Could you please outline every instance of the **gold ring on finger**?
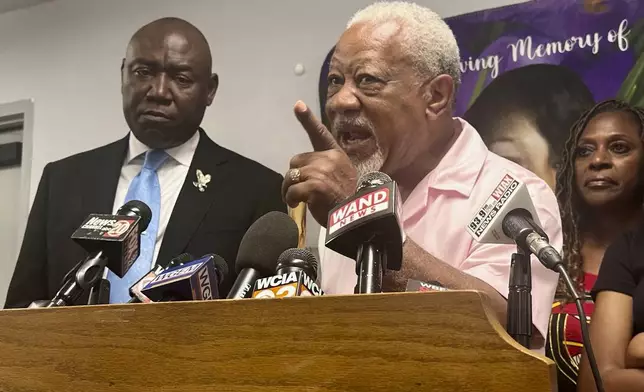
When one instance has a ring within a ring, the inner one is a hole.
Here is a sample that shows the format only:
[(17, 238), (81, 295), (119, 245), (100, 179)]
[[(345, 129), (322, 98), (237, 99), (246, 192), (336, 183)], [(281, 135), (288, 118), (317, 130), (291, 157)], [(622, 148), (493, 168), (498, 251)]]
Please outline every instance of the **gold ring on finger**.
[(295, 184), (300, 182), (301, 173), (300, 169), (296, 168), (292, 168), (294, 169), (289, 169), (288, 174), (288, 176), (291, 182)]

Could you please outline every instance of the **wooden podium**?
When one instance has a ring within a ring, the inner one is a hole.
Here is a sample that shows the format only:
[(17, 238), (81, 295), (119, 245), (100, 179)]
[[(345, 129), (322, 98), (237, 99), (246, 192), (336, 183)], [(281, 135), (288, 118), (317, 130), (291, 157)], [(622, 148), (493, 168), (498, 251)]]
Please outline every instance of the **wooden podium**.
[(540, 391), (556, 391), (556, 370), (552, 362), (521, 347), (509, 337), (495, 319), (482, 294), (472, 291), (309, 297), (282, 299), (192, 302), (12, 310), (0, 310), (0, 391), (94, 391), (98, 392), (137, 391), (298, 391), (460, 391)]

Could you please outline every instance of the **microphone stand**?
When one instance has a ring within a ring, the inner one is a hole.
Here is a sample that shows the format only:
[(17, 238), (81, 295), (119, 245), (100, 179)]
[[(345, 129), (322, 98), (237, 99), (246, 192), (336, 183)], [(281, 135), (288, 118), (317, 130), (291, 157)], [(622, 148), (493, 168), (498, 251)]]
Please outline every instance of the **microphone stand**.
[(107, 264), (107, 258), (103, 257), (103, 252), (99, 251), (88, 256), (81, 264), (74, 267), (74, 273), (69, 274), (66, 281), (46, 307), (72, 306), (85, 290), (89, 289), (95, 285), (98, 280), (101, 280), (105, 268)]
[(107, 268), (103, 267), (98, 274), (100, 277), (92, 284), (90, 289), (88, 301), (87, 305), (109, 304), (110, 293), (110, 289), (111, 285), (107, 277)]
[(382, 281), (383, 279), (385, 258), (383, 257), (385, 253), (380, 251), (371, 241), (360, 244), (356, 260), (356, 272), (358, 276), (358, 281), (353, 293), (360, 294), (382, 293)]
[(507, 307), (507, 331), (512, 338), (524, 347), (529, 348), (532, 334), (532, 308), (531, 285), (531, 269), (530, 254), (517, 245), (517, 252), (512, 254)]

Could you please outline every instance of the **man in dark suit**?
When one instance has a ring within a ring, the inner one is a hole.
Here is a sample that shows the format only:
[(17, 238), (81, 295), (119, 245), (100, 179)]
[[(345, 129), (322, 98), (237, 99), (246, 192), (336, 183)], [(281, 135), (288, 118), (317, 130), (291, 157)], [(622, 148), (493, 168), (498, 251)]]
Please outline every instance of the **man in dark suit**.
[[(23, 307), (36, 300), (51, 298), (59, 288), (66, 273), (87, 253), (69, 238), (89, 213), (114, 213), (126, 200), (149, 197), (154, 219), (145, 234), (153, 239), (147, 246), (142, 237), (141, 255), (135, 264), (148, 257), (143, 263), (146, 272), (159, 260), (167, 260), (186, 251), (196, 256), (215, 252), (227, 261), (231, 271), (220, 291), (225, 295), (234, 279), (234, 263), (241, 238), (255, 220), (271, 210), (286, 211), (280, 192), (282, 176), (255, 162), (215, 144), (199, 126), (207, 106), (212, 103), (218, 86), (218, 76), (211, 72), (212, 63), (209, 45), (200, 31), (188, 22), (174, 18), (164, 18), (144, 26), (132, 37), (122, 64), (123, 111), (131, 132), (124, 138), (111, 144), (48, 164), (44, 170), (29, 218), (23, 243), (8, 293), (5, 307)], [(129, 296), (116, 277), (111, 275), (112, 291), (122, 291), (110, 296), (110, 302), (119, 303)]]

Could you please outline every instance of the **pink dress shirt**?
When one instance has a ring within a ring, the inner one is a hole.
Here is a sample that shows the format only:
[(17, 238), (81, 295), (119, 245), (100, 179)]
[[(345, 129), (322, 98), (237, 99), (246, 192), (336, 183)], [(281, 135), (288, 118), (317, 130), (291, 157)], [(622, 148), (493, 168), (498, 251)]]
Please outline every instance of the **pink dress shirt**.
[[(526, 184), (540, 221), (552, 244), (556, 249), (561, 250), (562, 238), (560, 215), (555, 195), (545, 182), (528, 170), (489, 151), (475, 129), (463, 119), (457, 119), (462, 127), (456, 141), (437, 167), (424, 178), (411, 193), (403, 205), (402, 214), (404, 230), (407, 236), (429, 253), (446, 263), (487, 283), (507, 299), (511, 256), (516, 250), (516, 246), (504, 244), (482, 244), (475, 242), (465, 228), (507, 172)], [(324, 244), (326, 231), (322, 228), (319, 241), (321, 286), (326, 294), (353, 294), (356, 283), (355, 261), (326, 248)], [(558, 278), (558, 274), (546, 269), (533, 255), (532, 260), (532, 305), (533, 323), (545, 338)]]

